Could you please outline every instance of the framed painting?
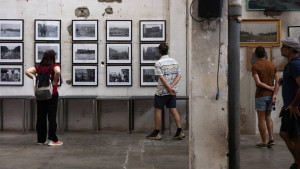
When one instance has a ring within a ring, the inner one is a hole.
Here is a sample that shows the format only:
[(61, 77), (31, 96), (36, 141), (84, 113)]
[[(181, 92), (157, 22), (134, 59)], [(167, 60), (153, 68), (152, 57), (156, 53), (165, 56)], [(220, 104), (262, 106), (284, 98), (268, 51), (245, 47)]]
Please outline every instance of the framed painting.
[(98, 20), (72, 20), (73, 31), (72, 40), (75, 41), (98, 41)]
[(109, 64), (131, 64), (132, 62), (132, 45), (131, 43), (125, 44), (119, 44), (111, 43), (107, 43), (106, 46), (106, 63)]
[(24, 30), (24, 20), (20, 19), (0, 19), (0, 39), (1, 41), (10, 40), (17, 40), (22, 41), (24, 36), (23, 34)]
[(35, 41), (60, 41), (61, 39), (61, 20), (35, 20)]
[(0, 63), (23, 63), (24, 61), (24, 51), (23, 42), (5, 42), (1, 43), (0, 41)]
[(165, 42), (166, 40), (166, 21), (164, 20), (141, 20), (140, 23), (140, 41), (143, 42)]
[(300, 5), (299, 0), (247, 0), (247, 10), (260, 10), (277, 11), (283, 11), (296, 10), (300, 10)]
[(96, 64), (98, 63), (98, 43), (73, 43), (72, 47), (73, 59), (73, 64), (81, 63)]
[(132, 20), (106, 20), (106, 41), (126, 41), (131, 42), (132, 40)]
[(61, 50), (61, 44), (59, 43), (43, 43), (39, 42), (38, 44), (36, 41), (35, 46), (35, 63), (40, 63), (44, 55), (45, 51), (50, 50), (54, 50), (56, 54), (55, 57), (55, 63), (56, 63), (60, 64), (61, 60), (61, 54), (60, 56)]
[(73, 65), (72, 68), (72, 85), (75, 86), (98, 86), (98, 66), (96, 65), (91, 66)]
[(154, 63), (160, 59), (160, 57), (159, 53), (158, 48), (160, 44), (156, 43), (157, 44), (149, 44), (141, 43), (140, 46), (140, 63), (143, 64), (156, 64)]
[(243, 19), (241, 24), (240, 37), (240, 46), (280, 46), (281, 42), (280, 43), (281, 33), (281, 20), (279, 19)]
[[(256, 63), (257, 61), (257, 57), (256, 59), (255, 52), (256, 46), (251, 46), (247, 48), (247, 68), (250, 72), (251, 70), (252, 65)], [(265, 59), (271, 61), (272, 61), (272, 46), (264, 46), (266, 53)]]
[(288, 36), (290, 37), (294, 37), (299, 39), (300, 41), (300, 26), (288, 26)]
[(153, 66), (147, 66), (141, 65), (140, 68), (140, 86), (143, 87), (152, 87), (150, 86), (154, 87), (158, 85), (158, 76), (155, 75), (155, 67)]
[(0, 85), (3, 86), (23, 86), (23, 76), (24, 74), (23, 65), (0, 65), (0, 73), (1, 71), (0, 78)]
[(108, 65), (106, 67), (106, 86), (132, 86), (132, 68), (131, 64), (130, 66)]

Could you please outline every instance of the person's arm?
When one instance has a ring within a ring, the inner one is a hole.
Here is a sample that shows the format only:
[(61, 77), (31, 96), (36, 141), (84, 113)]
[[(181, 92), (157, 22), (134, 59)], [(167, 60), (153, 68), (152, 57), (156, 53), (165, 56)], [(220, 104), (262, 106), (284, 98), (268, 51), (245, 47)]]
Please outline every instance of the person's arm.
[(173, 89), (174, 87), (177, 83), (178, 83), (181, 78), (181, 74), (178, 74), (174, 80), (170, 85)]
[(270, 86), (266, 84), (261, 82), (259, 78), (258, 74), (254, 74), (253, 77), (255, 81), (256, 85), (269, 90), (274, 91), (275, 87), (274, 86)]
[(33, 79), (35, 77), (36, 71), (35, 67), (32, 67), (28, 68), (25, 72), (25, 73), (29, 78)]
[(172, 95), (176, 95), (176, 91), (174, 90), (172, 86), (167, 83), (163, 75), (158, 75), (161, 81), (165, 87), (170, 93)]
[(272, 98), (272, 102), (275, 103), (277, 99), (277, 97), (276, 99), (279, 88), (279, 75), (277, 71), (275, 74), (275, 86)]
[(290, 117), (292, 118), (293, 116), (296, 120), (298, 115), (299, 116), (300, 116), (298, 106), (300, 103), (300, 76), (299, 76), (295, 79), (298, 86), (298, 89), (296, 95), (291, 104), (291, 105), (288, 106), (286, 110), (289, 110), (290, 112)]
[(54, 74), (53, 85), (57, 85), (58, 80), (60, 76), (61, 70), (60, 72), (60, 67), (59, 66), (55, 66), (53, 70), (54, 70)]

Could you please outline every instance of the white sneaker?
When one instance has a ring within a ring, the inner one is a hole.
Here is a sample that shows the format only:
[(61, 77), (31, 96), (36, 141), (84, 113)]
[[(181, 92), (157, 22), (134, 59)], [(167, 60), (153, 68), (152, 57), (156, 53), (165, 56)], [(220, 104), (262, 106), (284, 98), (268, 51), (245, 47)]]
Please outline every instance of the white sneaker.
[(50, 140), (48, 144), (50, 146), (63, 145), (63, 142), (61, 141), (53, 142), (55, 141)]
[(47, 145), (47, 141), (43, 142), (45, 143), (36, 143), (39, 145)]

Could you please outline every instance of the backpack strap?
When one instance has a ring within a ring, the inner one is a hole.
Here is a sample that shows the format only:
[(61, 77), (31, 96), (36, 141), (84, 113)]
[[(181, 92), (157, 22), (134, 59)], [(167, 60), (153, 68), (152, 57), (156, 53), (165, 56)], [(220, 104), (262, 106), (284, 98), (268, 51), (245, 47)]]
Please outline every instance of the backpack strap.
[(51, 64), (46, 72), (46, 74), (50, 73), (52, 66), (52, 64)]

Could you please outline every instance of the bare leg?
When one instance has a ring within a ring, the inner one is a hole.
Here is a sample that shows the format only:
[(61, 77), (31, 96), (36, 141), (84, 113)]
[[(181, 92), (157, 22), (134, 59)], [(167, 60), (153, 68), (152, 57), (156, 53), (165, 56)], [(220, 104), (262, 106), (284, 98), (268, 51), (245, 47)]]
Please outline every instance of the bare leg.
[(257, 111), (258, 117), (258, 126), (262, 141), (263, 144), (267, 144), (266, 135), (265, 119), (265, 111)]
[(156, 108), (155, 109), (155, 129), (158, 130), (160, 129), (161, 119), (161, 117), (162, 109)]
[(269, 135), (269, 141), (274, 139), (273, 136), (273, 122), (271, 116), (271, 110), (267, 110), (265, 114), (265, 119), (267, 128)]
[(169, 109), (173, 116), (175, 123), (177, 127), (177, 128), (181, 128), (181, 125), (179, 113), (178, 113), (176, 108), (171, 108)]
[(285, 132), (281, 131), (280, 134), (281, 137), (285, 142), (289, 150), (293, 156), (294, 160), (296, 161), (295, 146), (295, 142), (294, 140), (289, 138), (287, 132)]

